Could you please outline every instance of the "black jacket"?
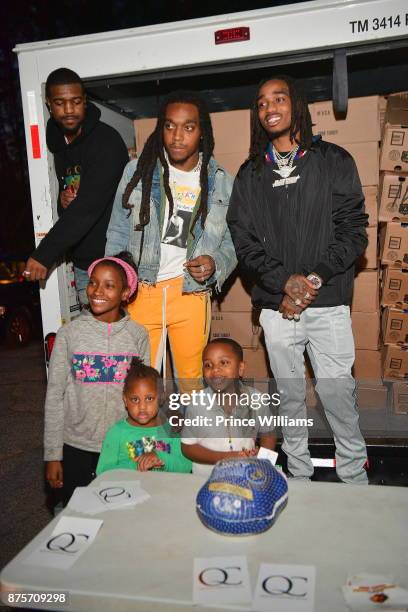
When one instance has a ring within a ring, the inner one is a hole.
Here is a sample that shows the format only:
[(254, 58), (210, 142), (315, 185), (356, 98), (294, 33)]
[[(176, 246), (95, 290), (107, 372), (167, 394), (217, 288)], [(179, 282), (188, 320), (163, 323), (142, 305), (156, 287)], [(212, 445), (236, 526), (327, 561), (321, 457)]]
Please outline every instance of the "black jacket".
[(86, 114), (81, 133), (71, 144), (66, 144), (63, 132), (51, 116), (47, 124), (47, 146), (54, 155), (55, 168), (59, 185), (59, 193), (72, 184), (79, 188), (77, 196), (65, 210), (61, 206), (58, 196), (58, 210), (59, 218), (31, 256), (48, 268), (67, 252), (71, 255), (74, 265), (85, 270), (93, 260), (104, 256), (107, 226), (109, 222), (115, 193), (125, 165), (129, 160), (126, 146), (118, 132), (100, 120), (100, 110), (88, 101)]
[(367, 245), (367, 216), (364, 212), (364, 198), (355, 163), (352, 157), (342, 147), (319, 140), (302, 158), (295, 161), (292, 176), (301, 176), (295, 184), (271, 187), (275, 180), (280, 178), (276, 172), (277, 166), (273, 163), (265, 161), (260, 171), (255, 170), (253, 161), (248, 161), (242, 166), (235, 181), (227, 215), (227, 219), (240, 265), (244, 272), (248, 272), (255, 283), (252, 293), (253, 304), (257, 307), (277, 309), (283, 297), (283, 289), (290, 275), (297, 273), (307, 275), (314, 271), (323, 279), (324, 283), (311, 307), (324, 307), (351, 304), (355, 261), (364, 251)]

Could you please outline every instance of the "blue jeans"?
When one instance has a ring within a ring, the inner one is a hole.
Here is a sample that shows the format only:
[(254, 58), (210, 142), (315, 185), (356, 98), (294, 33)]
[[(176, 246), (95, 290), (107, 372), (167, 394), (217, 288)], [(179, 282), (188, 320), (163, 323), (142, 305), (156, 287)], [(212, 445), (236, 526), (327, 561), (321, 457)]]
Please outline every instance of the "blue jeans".
[(89, 278), (86, 270), (83, 270), (74, 266), (74, 274), (76, 289), (79, 301), (81, 305), (88, 304), (88, 300), (86, 290), (89, 280)]

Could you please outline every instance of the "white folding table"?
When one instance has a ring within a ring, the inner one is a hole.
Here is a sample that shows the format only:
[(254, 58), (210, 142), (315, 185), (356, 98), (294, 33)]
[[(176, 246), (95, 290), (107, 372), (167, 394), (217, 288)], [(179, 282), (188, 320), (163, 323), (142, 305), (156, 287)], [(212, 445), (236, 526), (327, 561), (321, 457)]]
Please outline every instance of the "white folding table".
[[(61, 513), (17, 555), (3, 570), (0, 577), (2, 591), (15, 590), (31, 591), (61, 590), (70, 592), (70, 606), (55, 606), (55, 610), (96, 611), (157, 611), (176, 612), (192, 609), (192, 571), (194, 557), (247, 555), (252, 588), (254, 590), (260, 563), (301, 564), (316, 566), (316, 589), (315, 612), (344, 612), (346, 608), (341, 590), (348, 574), (364, 572), (392, 574), (400, 585), (408, 589), (408, 489), (382, 486), (356, 486), (341, 484), (289, 481), (289, 502), (271, 529), (257, 536), (243, 537), (226, 537), (210, 531), (200, 522), (195, 509), (195, 497), (204, 479), (191, 475), (153, 472), (141, 473), (124, 470), (115, 470), (102, 475), (98, 480), (117, 480), (138, 479), (152, 498), (134, 509), (111, 511), (97, 515), (105, 521), (92, 545), (68, 571), (26, 565), (22, 562), (52, 531)], [(249, 610), (248, 605), (223, 606), (217, 609)], [(82, 516), (65, 509), (64, 514)]]

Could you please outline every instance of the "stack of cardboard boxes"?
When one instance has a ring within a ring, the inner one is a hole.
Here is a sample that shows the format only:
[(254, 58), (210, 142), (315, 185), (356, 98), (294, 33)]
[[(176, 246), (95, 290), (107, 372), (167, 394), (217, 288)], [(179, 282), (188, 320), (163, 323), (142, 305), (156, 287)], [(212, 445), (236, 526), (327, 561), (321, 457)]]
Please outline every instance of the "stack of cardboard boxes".
[(214, 299), (212, 307), (212, 317), (211, 338), (228, 337), (234, 339), (243, 347), (246, 366), (245, 373), (245, 378), (261, 381), (266, 380), (271, 377), (266, 353), (259, 323), (259, 313), (252, 308), (250, 293), (251, 289), (250, 283), (235, 274), (226, 284), (221, 295)]
[(383, 354), (383, 378), (394, 381), (393, 388), (394, 410), (399, 413), (408, 413), (407, 392), (407, 384), (400, 381), (408, 376), (408, 280), (408, 207), (408, 93), (388, 96), (380, 159), (380, 200), (379, 219), (381, 223), (380, 235), (382, 274), (382, 329), (384, 345)]
[(365, 197), (366, 211), (368, 215), (368, 245), (366, 251), (357, 263), (353, 299), (351, 307), (352, 322), (356, 351), (354, 374), (358, 382), (359, 405), (370, 407), (384, 407), (386, 402), (387, 391), (382, 382), (380, 339), (380, 315), (378, 253), (377, 247), (378, 229), (379, 146), (381, 131), (381, 121), (384, 116), (385, 99), (380, 96), (371, 96), (360, 98), (354, 98), (349, 100), (346, 120), (335, 118), (332, 101), (313, 103), (309, 107), (314, 125), (314, 133), (320, 134), (323, 139), (337, 144), (350, 152), (356, 162)]

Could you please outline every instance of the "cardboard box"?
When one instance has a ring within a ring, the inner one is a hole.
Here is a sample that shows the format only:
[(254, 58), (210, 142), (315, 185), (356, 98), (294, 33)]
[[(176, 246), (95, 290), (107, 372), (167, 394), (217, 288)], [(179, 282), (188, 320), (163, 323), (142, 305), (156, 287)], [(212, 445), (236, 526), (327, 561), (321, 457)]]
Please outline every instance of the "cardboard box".
[(379, 270), (360, 270), (354, 280), (353, 298), (352, 299), (351, 310), (358, 312), (375, 312), (379, 311)]
[(376, 350), (380, 347), (380, 314), (378, 311), (369, 313), (355, 312), (351, 312), (353, 334), (355, 343), (355, 349)]
[(144, 119), (139, 119), (134, 121), (135, 136), (136, 142), (136, 152), (139, 157), (143, 149), (145, 143), (147, 139), (154, 130), (157, 122), (157, 118), (148, 118)]
[(408, 172), (408, 93), (389, 95), (387, 102), (384, 131), (381, 148), (380, 165), (381, 170), (387, 171)]
[(404, 227), (401, 223), (391, 222), (382, 226), (380, 233), (381, 264), (390, 265), (396, 268), (408, 268), (408, 227)]
[(332, 101), (318, 102), (309, 105), (314, 126), (314, 132), (321, 135), (323, 139), (337, 144), (361, 142), (376, 141), (380, 141), (380, 96), (376, 95), (357, 98), (352, 98), (348, 100), (347, 118), (337, 119), (334, 114)]
[(394, 173), (385, 172), (380, 175), (380, 201), (379, 220), (387, 222), (392, 221), (408, 222), (408, 174)]
[(367, 230), (368, 240), (368, 244), (366, 250), (362, 256), (357, 260), (356, 265), (356, 270), (369, 269), (376, 269), (378, 265), (377, 226), (375, 227), (368, 227)]
[(364, 383), (357, 386), (357, 400), (359, 408), (365, 408), (386, 409), (387, 407), (388, 391), (387, 387), (381, 384), (377, 386), (373, 385), (368, 385)]
[(235, 177), (238, 172), (240, 167), (248, 157), (248, 151), (243, 151), (241, 152), (237, 152), (225, 153), (217, 154), (216, 159), (219, 165), (223, 168), (230, 174)]
[(382, 293), (381, 306), (395, 306), (403, 308), (408, 305), (408, 270), (400, 269), (395, 269), (390, 267), (386, 267), (383, 272), (382, 285)]
[(349, 152), (353, 157), (356, 163), (361, 183), (364, 186), (379, 185), (379, 147), (378, 142), (374, 141), (372, 142), (365, 142), (343, 143), (341, 146)]
[(269, 362), (266, 350), (263, 345), (259, 345), (259, 347), (255, 349), (248, 348), (244, 348), (244, 353), (245, 369), (243, 379), (252, 379), (255, 381), (263, 381), (272, 378), (272, 374), (269, 366)]
[(385, 123), (385, 119), (387, 102), (387, 98), (384, 96), (379, 96), (379, 113), (380, 127), (380, 131), (381, 135), (382, 135)]
[(388, 307), (384, 309), (382, 316), (382, 335), (384, 344), (408, 344), (408, 312), (392, 307)]
[(219, 155), (234, 153), (242, 153), (241, 164), (248, 156), (250, 141), (250, 109), (211, 113), (211, 119), (214, 135), (215, 144), (214, 153), (215, 157), (218, 161)]
[(395, 382), (392, 386), (393, 409), (396, 414), (408, 414), (408, 382)]
[(353, 374), (356, 380), (369, 381), (381, 381), (382, 377), (382, 355), (381, 350), (361, 350), (357, 349), (355, 352), (355, 360), (353, 368)]
[(260, 342), (261, 328), (259, 324), (259, 313), (253, 310), (248, 312), (226, 312), (212, 313), (211, 338), (217, 338), (222, 337), (231, 338), (237, 341), (242, 347), (255, 349), (258, 348)]
[(386, 379), (403, 379), (408, 377), (408, 347), (397, 345), (386, 345), (382, 351), (382, 356), (383, 378)]
[(251, 285), (248, 281), (244, 281), (238, 276), (234, 276), (229, 278), (223, 286), (222, 291), (212, 302), (212, 309), (214, 313), (219, 312), (234, 312), (251, 311), (252, 309), (251, 296)]
[(370, 227), (376, 227), (378, 223), (378, 188), (375, 184), (371, 186), (364, 186), (363, 191), (365, 199), (365, 211), (368, 215), (368, 222)]

